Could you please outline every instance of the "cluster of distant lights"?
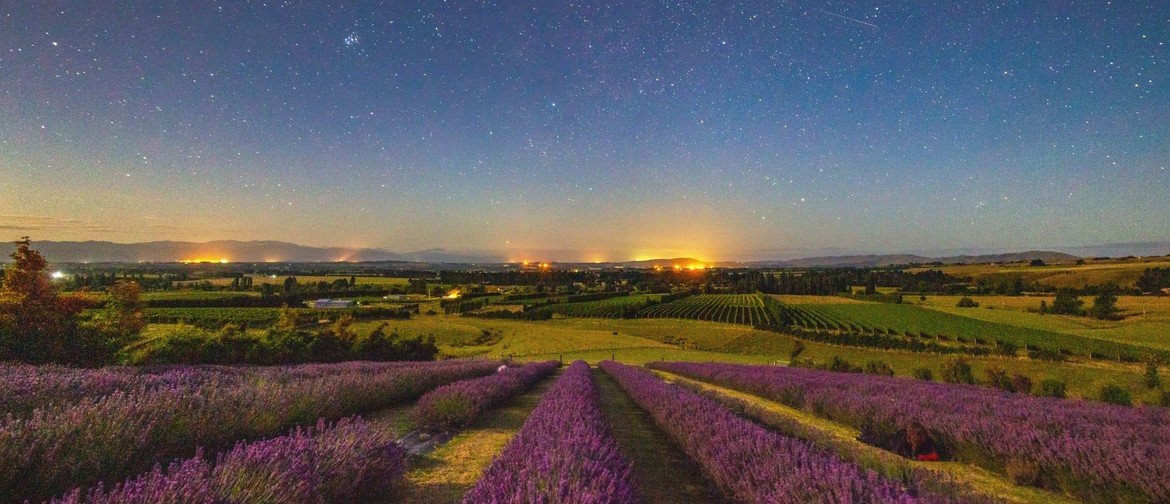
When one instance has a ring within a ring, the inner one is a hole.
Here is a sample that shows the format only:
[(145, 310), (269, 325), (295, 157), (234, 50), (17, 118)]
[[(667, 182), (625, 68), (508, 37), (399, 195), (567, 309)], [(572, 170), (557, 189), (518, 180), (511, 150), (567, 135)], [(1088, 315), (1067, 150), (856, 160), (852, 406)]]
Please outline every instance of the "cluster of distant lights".
[[(673, 265), (671, 268), (677, 271), (687, 270), (688, 271), (699, 271), (707, 269), (708, 266), (704, 264), (692, 264), (687, 266), (677, 265)], [(521, 264), (525, 267), (534, 267), (542, 269), (547, 269), (551, 268), (551, 264), (546, 262), (539, 262), (522, 261)], [(660, 265), (654, 265), (653, 268), (656, 271), (661, 271), (667, 269)]]
[(190, 264), (213, 263), (226, 264), (231, 262), (227, 259), (220, 258), (222, 259), (190, 259), (178, 261), (184, 264)]

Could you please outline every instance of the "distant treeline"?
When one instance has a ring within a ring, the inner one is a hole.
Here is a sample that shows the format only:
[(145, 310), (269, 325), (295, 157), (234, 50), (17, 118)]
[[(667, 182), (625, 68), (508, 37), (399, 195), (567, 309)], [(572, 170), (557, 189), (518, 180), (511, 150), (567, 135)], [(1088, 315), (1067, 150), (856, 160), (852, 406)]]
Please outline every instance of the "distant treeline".
[(1143, 292), (1158, 292), (1163, 289), (1170, 288), (1170, 268), (1157, 267), (1146, 269), (1136, 283), (1137, 288)]
[(228, 307), (251, 308), (278, 308), (282, 306), (298, 307), (309, 301), (324, 298), (334, 298), (359, 296), (386, 296), (389, 291), (383, 289), (366, 291), (325, 291), (309, 293), (277, 293), (267, 296), (258, 296), (244, 294), (211, 298), (195, 298), (154, 299), (144, 302), (148, 307), (157, 308), (205, 308)]

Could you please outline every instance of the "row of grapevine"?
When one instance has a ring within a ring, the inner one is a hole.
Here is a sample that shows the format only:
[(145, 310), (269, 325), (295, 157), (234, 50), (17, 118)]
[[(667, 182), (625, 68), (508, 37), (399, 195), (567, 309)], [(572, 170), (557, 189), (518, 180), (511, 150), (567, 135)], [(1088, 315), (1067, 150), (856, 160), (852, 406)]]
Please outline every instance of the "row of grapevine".
[(596, 301), (554, 304), (548, 305), (547, 309), (555, 313), (570, 317), (587, 318), (631, 318), (654, 301), (651, 296), (625, 296)]
[(638, 318), (674, 318), (711, 321), (758, 326), (767, 326), (773, 324), (775, 320), (766, 307), (760, 295), (750, 294), (712, 295), (704, 294), (690, 296), (673, 302), (654, 305), (638, 313)]

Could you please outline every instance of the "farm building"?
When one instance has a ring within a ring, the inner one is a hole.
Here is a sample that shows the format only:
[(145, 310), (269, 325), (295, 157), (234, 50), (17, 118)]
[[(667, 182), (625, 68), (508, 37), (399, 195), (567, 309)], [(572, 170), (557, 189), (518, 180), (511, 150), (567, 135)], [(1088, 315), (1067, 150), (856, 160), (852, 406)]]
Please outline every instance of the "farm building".
[(325, 299), (319, 299), (314, 301), (314, 307), (319, 309), (323, 308), (327, 309), (334, 308), (353, 308), (355, 305), (355, 301), (351, 300), (338, 300), (323, 298)]

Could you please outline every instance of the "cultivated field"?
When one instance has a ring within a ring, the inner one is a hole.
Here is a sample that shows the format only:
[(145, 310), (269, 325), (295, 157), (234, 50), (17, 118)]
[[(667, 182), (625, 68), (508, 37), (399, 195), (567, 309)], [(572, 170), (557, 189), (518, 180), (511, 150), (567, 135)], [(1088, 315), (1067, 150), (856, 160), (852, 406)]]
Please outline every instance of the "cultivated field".
[(1015, 277), (1019, 277), (1028, 282), (1034, 282), (1046, 286), (1056, 288), (1068, 287), (1075, 288), (1112, 283), (1124, 288), (1132, 288), (1137, 280), (1147, 268), (1170, 267), (1170, 262), (1165, 256), (1146, 259), (1114, 259), (1099, 261), (1088, 260), (1084, 265), (1068, 264), (1058, 264), (1043, 266), (1031, 266), (1019, 263), (1002, 265), (986, 264), (961, 265), (913, 269), (909, 271), (940, 270), (955, 277), (970, 277), (976, 280)]
[[(977, 296), (980, 308), (956, 308), (956, 297), (933, 296), (896, 305), (834, 297), (711, 294), (674, 298), (639, 295), (529, 306), (558, 314), (552, 320), (526, 321), (443, 313), (435, 302), (393, 317), (385, 311), (295, 309), (305, 344), (331, 333), (358, 352), (378, 333), (390, 341), (432, 341), (444, 360), (430, 363), (348, 363), (287, 366), (178, 366), (86, 369), (0, 365), (0, 453), (0, 502), (135, 502), (136, 494), (163, 501), (178, 492), (206, 501), (435, 502), (540, 501), (549, 487), (571, 502), (754, 502), (778, 497), (816, 502), (826, 495), (847, 495), (846, 502), (934, 501), (987, 502), (1162, 502), (1166, 499), (1167, 392), (1165, 384), (1149, 385), (1147, 364), (1088, 353), (1167, 349), (1157, 332), (1170, 318), (1170, 305), (1164, 298), (1121, 298), (1126, 320), (1107, 322), (1027, 312), (1038, 298)], [(177, 356), (197, 338), (213, 338), (212, 348), (246, 348), (246, 340), (279, 341), (282, 308), (147, 308), (148, 327), (123, 355), (147, 363), (158, 351)], [(909, 459), (899, 441), (910, 423), (923, 425), (940, 449), (942, 461)], [(159, 300), (224, 300), (232, 297), (194, 292), (151, 296)], [(1063, 349), (1064, 360), (1029, 357), (1023, 345)], [(938, 347), (886, 348), (893, 340), (940, 343)], [(1018, 353), (989, 351), (1006, 342), (1020, 344)], [(1138, 446), (1141, 470), (1124, 464)], [(246, 324), (246, 332), (216, 331), (225, 324)], [(1083, 463), (1090, 453), (1113, 469)], [(1020, 438), (1034, 444), (1016, 451)], [(816, 470), (786, 471), (792, 464)], [(776, 328), (785, 319), (797, 328)], [(953, 375), (960, 363), (968, 374)]]
[(733, 294), (729, 295), (695, 295), (671, 302), (653, 306), (639, 312), (638, 318), (673, 318), (721, 322), (751, 325), (766, 325), (772, 323), (773, 318), (766, 308), (760, 295), (752, 294)]

